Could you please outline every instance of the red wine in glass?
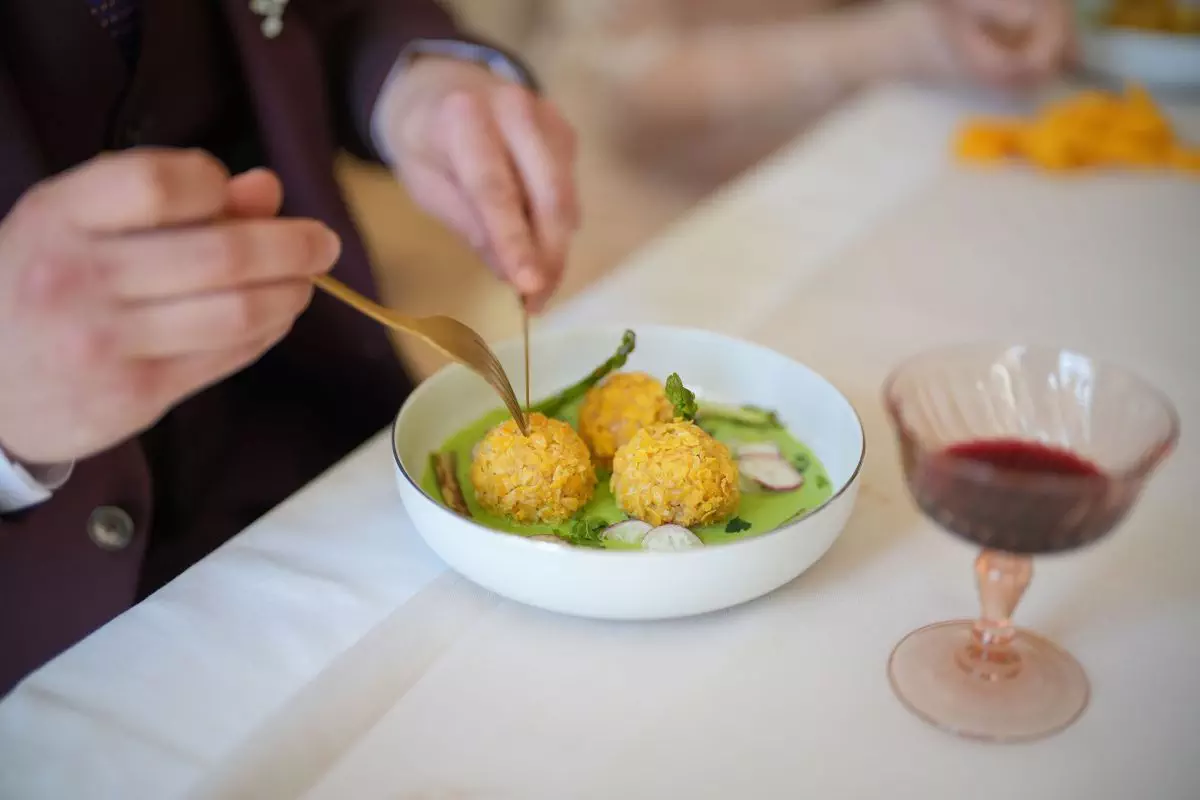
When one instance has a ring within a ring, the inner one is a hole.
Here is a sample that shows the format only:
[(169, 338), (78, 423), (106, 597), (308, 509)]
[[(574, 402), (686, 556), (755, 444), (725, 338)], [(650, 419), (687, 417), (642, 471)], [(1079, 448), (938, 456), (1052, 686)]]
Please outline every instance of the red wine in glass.
[(920, 511), (945, 530), (982, 548), (974, 567), (983, 611), (978, 619), (941, 622), (911, 632), (898, 643), (889, 660), (889, 677), (896, 696), (914, 713), (934, 725), (966, 737), (994, 741), (1030, 740), (1060, 731), (1078, 718), (1089, 702), (1090, 686), (1083, 668), (1068, 652), (1037, 634), (1014, 627), (1010, 619), (1032, 576), (1032, 555), (1076, 550), (1102, 539), (1126, 517), (1152, 473), (1171, 451), (1179, 435), (1178, 414), (1162, 393), (1128, 371), (1064, 349), (981, 345), (945, 348), (914, 357), (891, 373), (885, 387), (885, 403), (898, 440), (906, 484)]
[(1045, 554), (1075, 549), (1094, 542), (1110, 531), (1127, 513), (1134, 498), (1106, 476), (1096, 464), (1068, 450), (1038, 442), (1009, 438), (970, 440), (953, 444), (931, 456), (909, 474), (910, 490), (920, 509), (950, 532), (985, 548), (1023, 554)]

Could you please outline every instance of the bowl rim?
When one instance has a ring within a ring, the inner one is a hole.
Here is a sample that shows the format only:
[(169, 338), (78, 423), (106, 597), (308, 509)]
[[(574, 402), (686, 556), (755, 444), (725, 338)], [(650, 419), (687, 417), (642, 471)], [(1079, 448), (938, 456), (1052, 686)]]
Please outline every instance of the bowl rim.
[[(466, 370), (465, 366), (455, 363), (446, 364), (418, 384), (403, 402), (389, 427), (392, 458), (396, 469), (418, 494), (439, 509), (466, 524), (473, 533), (487, 534), (499, 541), (510, 540), (516, 544), (502, 546), (532, 547), (543, 552), (555, 551), (585, 558), (648, 558), (711, 557), (712, 552), (741, 545), (750, 545), (796, 529), (832, 506), (855, 485), (863, 470), (868, 446), (865, 428), (858, 410), (843, 391), (821, 373), (788, 355), (754, 341), (703, 328), (650, 323), (621, 325), (555, 325), (530, 334), (532, 340), (537, 334), (558, 335), (592, 330), (639, 331), (652, 330), (701, 336), (729, 341), (788, 360), (806, 369), (826, 384), (847, 406), (854, 416), (861, 442), (857, 462), (849, 477), (820, 505), (764, 533), (715, 545), (676, 551), (617, 550), (603, 548), (585, 548), (536, 540), (524, 535), (510, 533), (486, 526), (472, 518), (461, 516), (430, 496), (404, 466), (398, 452), (397, 435), (400, 421), (405, 411), (436, 378), (452, 370)], [(514, 346), (520, 337), (508, 337), (494, 345), (494, 349)]]
[[(883, 381), (880, 392), (889, 422), (897, 436), (907, 437), (915, 443), (919, 457), (926, 457), (937, 451), (920, 445), (920, 438), (903, 419), (894, 391), (899, 380), (909, 368), (947, 356), (992, 352), (998, 357), (1014, 352), (1070, 354), (1084, 359), (1095, 368), (1115, 371), (1139, 384), (1160, 402), (1167, 415), (1169, 428), (1165, 436), (1131, 465), (1119, 470), (1101, 470), (1103, 478), (1120, 484), (1135, 483), (1145, 480), (1153, 470), (1167, 458), (1175, 448), (1181, 435), (1181, 419), (1175, 403), (1166, 392), (1139, 372), (1113, 359), (1093, 355), (1068, 345), (982, 339), (928, 347), (911, 353), (894, 364)], [(997, 477), (1015, 483), (1037, 483), (1043, 491), (1066, 490), (1095, 481), (1096, 476), (1034, 474), (995, 466), (959, 457), (953, 457), (956, 470), (979, 480), (993, 480)]]

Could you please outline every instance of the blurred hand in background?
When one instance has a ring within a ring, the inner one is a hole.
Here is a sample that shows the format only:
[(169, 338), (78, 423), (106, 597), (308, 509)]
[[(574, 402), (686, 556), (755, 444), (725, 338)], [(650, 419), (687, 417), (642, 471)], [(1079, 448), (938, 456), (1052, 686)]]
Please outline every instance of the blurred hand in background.
[(1028, 84), (1056, 76), (1075, 50), (1070, 6), (1065, 0), (940, 0), (939, 8), (947, 35), (961, 64), (976, 79), (988, 84), (1007, 86)]
[(990, 86), (1025, 86), (1056, 76), (1073, 48), (1072, 20), (1066, 0), (662, 0), (611, 0), (602, 4), (580, 0), (558, 0), (555, 29), (547, 34), (572, 70), (585, 77), (584, 95), (610, 144), (643, 167), (673, 173), (678, 180), (713, 185), (736, 174), (862, 89), (892, 81), (980, 84)]

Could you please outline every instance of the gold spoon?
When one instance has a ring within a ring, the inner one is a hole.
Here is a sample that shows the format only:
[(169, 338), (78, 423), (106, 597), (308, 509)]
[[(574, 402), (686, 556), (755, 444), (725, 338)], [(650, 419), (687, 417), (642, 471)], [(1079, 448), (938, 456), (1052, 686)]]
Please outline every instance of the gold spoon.
[(530, 373), (529, 316), (527, 302), (526, 298), (521, 297), (521, 305), (523, 340), (525, 383), (525, 405), (526, 413), (531, 408), (530, 393)]
[(518, 401), (507, 375), (494, 353), (477, 333), (463, 323), (445, 316), (414, 317), (381, 306), (328, 275), (319, 275), (312, 280), (316, 286), (367, 316), (391, 329), (417, 336), (446, 355), (478, 373), (497, 391), (524, 436), (529, 434), (528, 420)]

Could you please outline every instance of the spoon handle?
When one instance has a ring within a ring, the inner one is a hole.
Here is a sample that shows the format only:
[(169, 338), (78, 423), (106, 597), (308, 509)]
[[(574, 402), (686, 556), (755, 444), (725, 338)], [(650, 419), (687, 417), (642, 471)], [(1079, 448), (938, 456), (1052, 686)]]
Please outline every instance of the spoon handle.
[(386, 327), (420, 335), (422, 334), (411, 321), (406, 321), (406, 316), (400, 313), (384, 307), (372, 301), (331, 276), (323, 274), (313, 278), (314, 285)]

